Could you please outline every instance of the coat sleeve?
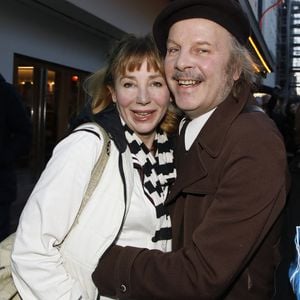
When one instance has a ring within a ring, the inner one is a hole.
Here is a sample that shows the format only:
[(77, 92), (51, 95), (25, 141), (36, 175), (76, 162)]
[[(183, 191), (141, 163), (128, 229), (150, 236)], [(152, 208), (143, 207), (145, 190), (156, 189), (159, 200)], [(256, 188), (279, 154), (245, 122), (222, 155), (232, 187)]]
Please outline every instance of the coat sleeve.
[(29, 198), (21, 215), (16, 234), (16, 238), (12, 254), (12, 273), (17, 288), (23, 300), (32, 300), (36, 299), (51, 300), (55, 299), (68, 300), (81, 299), (81, 292), (78, 282), (68, 274), (64, 268), (62, 257), (57, 246), (61, 243), (72, 225), (79, 208), (90, 178), (91, 173), (100, 152), (102, 144), (94, 134), (79, 131), (70, 135), (58, 144), (55, 148), (52, 156)]
[(239, 134), (237, 139), (224, 146), (231, 147), (230, 155), (221, 170), (217, 190), (203, 220), (193, 232), (192, 241), (183, 248), (169, 253), (163, 253), (153, 250), (114, 246), (101, 258), (97, 267), (92, 276), (95, 284), (102, 295), (116, 296), (120, 299), (170, 299), (175, 300), (190, 299), (217, 299), (226, 291), (236, 277), (245, 267), (277, 219), (285, 203), (286, 191), (285, 180), (286, 176), (286, 159), (285, 150), (281, 139), (277, 133), (273, 130), (265, 134), (264, 130), (259, 129), (259, 133)]

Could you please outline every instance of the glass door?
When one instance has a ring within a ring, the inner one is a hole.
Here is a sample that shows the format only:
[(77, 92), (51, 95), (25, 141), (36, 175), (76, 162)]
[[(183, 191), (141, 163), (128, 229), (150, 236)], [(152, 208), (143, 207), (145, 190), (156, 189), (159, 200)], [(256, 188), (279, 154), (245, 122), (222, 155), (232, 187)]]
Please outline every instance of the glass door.
[(78, 113), (84, 104), (86, 97), (81, 84), (89, 73), (83, 71), (77, 70), (22, 56), (16, 54), (15, 59), (15, 83), (23, 99), (26, 109), (30, 115), (33, 127), (33, 140), (31, 153), (24, 161), (25, 167), (29, 168), (35, 180), (39, 176), (52, 154), (53, 149), (59, 140), (67, 134), (69, 123), (71, 118)]

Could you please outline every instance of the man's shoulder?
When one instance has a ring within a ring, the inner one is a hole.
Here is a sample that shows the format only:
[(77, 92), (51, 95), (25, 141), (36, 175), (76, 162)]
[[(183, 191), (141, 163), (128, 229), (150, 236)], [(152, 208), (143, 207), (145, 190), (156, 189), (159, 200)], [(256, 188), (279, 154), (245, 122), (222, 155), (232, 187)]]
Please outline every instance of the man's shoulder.
[(248, 112), (243, 112), (237, 116), (237, 117), (233, 122), (230, 129), (229, 133), (234, 136), (235, 136), (239, 139), (255, 139), (260, 142), (266, 142), (271, 139), (277, 138), (282, 139), (281, 135), (273, 120), (265, 113), (260, 111), (252, 111)]

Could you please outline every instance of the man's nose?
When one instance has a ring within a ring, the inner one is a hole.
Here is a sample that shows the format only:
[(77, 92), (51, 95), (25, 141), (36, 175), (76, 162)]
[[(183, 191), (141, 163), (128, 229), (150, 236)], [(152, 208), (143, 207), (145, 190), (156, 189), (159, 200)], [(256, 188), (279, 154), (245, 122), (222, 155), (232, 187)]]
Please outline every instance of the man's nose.
[(190, 54), (182, 49), (178, 54), (175, 64), (175, 66), (178, 70), (182, 71), (188, 68), (191, 68), (192, 66)]

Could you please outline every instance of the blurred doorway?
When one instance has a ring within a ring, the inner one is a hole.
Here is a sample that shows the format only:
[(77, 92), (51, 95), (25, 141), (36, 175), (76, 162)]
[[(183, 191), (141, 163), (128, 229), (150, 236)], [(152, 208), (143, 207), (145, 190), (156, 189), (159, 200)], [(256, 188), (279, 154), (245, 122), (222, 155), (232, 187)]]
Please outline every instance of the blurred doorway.
[(37, 179), (44, 168), (52, 153), (53, 148), (56, 144), (67, 132), (70, 119), (79, 112), (86, 100), (82, 85), (83, 81), (90, 74), (87, 72), (67, 67), (36, 59), (21, 55), (15, 55), (14, 60), (14, 82), (18, 89), (21, 95), (33, 125), (33, 141), (31, 153), (28, 157), (24, 157), (20, 162), (20, 168), (29, 169), (34, 181)]
[(21, 55), (14, 55), (14, 83), (22, 97), (24, 104), (32, 122), (33, 128), (33, 140), (30, 154), (21, 158), (18, 162), (17, 169), (17, 180), (18, 186), (16, 202), (12, 204), (11, 213), (11, 232), (16, 229), (21, 212), (34, 186), (51, 155), (54, 147), (60, 139), (66, 135), (68, 128), (70, 119), (76, 115), (85, 103), (85, 95), (82, 87), (82, 83), (89, 73), (81, 70), (74, 69), (44, 61)]

